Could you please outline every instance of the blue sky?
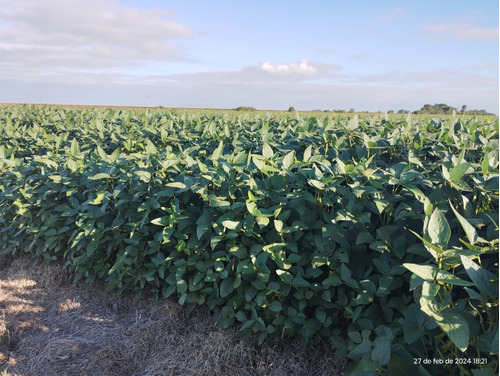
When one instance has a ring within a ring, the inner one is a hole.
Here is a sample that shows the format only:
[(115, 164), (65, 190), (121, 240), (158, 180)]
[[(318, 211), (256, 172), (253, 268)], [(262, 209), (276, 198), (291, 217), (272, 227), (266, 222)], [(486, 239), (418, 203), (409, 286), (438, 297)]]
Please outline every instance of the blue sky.
[(427, 103), (446, 103), (458, 108), (465, 104), (470, 109), (484, 109), (498, 114), (499, 98), (498, 90), (499, 52), (498, 24), (499, 4), (497, 0), (371, 1), (307, 1), (261, 0), (247, 1), (63, 0), (0, 0), (0, 102), (120, 105), (226, 108), (252, 106), (261, 109), (287, 109), (292, 106), (299, 110), (354, 109), (362, 111), (417, 110)]

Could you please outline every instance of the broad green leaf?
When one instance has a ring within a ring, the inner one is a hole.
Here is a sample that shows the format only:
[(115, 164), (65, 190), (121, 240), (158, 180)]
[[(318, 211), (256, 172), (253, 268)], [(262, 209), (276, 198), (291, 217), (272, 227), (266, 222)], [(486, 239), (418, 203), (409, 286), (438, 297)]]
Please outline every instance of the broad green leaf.
[(320, 190), (324, 190), (325, 188), (324, 184), (321, 182), (317, 180), (313, 179), (309, 179), (308, 182), (308, 184)]
[(355, 167), (355, 165), (353, 164), (345, 164), (344, 170), (345, 174), (349, 174), (354, 171)]
[(365, 133), (363, 133), (363, 136), (364, 146), (368, 148), (375, 147), (377, 146), (376, 142), (371, 141), (369, 136)]
[(202, 215), (200, 216), (196, 222), (197, 226), (196, 234), (197, 234), (198, 239), (199, 239), (208, 231), (212, 228), (212, 221), (207, 211), (204, 211)]
[(108, 156), (104, 150), (98, 145), (97, 147), (97, 151), (101, 159), (105, 160), (105, 162), (108, 158)]
[(162, 216), (164, 217), (159, 217), (152, 220), (151, 221), (152, 224), (160, 226), (168, 226), (169, 224), (169, 222), (170, 216)]
[(450, 171), (443, 163), (442, 165), (442, 172), (443, 176), (446, 180), (451, 181), (450, 176)]
[(213, 153), (212, 152), (211, 160), (215, 161), (219, 159), (222, 155), (224, 146), (224, 142), (221, 140), (219, 143), (218, 147), (215, 149)]
[(223, 236), (217, 235), (215, 235), (211, 237), (210, 242), (210, 246), (212, 250), (216, 247), (219, 242), (223, 240)]
[(311, 158), (312, 152), (312, 145), (310, 145), (305, 149), (303, 159), (306, 163)]
[(408, 160), (409, 162), (417, 165), (423, 168), (424, 166), (422, 162), (415, 153), (413, 149), (410, 149), (410, 150), (408, 154)]
[(428, 315), (438, 320), (443, 319), (439, 313), (439, 308), (434, 300), (435, 296), (437, 295), (441, 288), (437, 283), (429, 281), (424, 280), (422, 283), (422, 294), (419, 300), (421, 310)]
[(474, 284), (468, 281), (459, 278), (445, 270), (440, 270), (437, 272), (436, 279), (437, 281), (445, 283), (452, 285), (463, 286), (473, 286)]
[(267, 252), (273, 253), (274, 252), (279, 251), (287, 247), (287, 243), (273, 243), (271, 244), (265, 245), (262, 249)]
[(343, 262), (340, 267), (341, 275), (341, 279), (345, 282), (349, 281), (351, 278), (351, 272), (348, 268)]
[(467, 170), (471, 167), (471, 163), (467, 162), (463, 162), (456, 166), (451, 169), (449, 173), (449, 180), (453, 182), (457, 182), (457, 181), (461, 180)]
[(352, 359), (357, 359), (361, 357), (366, 353), (370, 352), (372, 348), (372, 342), (367, 340), (364, 340), (346, 355)]
[(371, 360), (375, 363), (382, 366), (387, 365), (391, 357), (391, 344), (394, 338), (394, 335), (391, 329), (383, 325), (381, 325), (375, 329), (377, 337), (373, 343), (373, 348), (371, 354)]
[(465, 232), (470, 244), (474, 245), (477, 241), (478, 237), (476, 230), (465, 218), (456, 211), (451, 202), (449, 200), (450, 206), (455, 214)]
[(73, 138), (70, 145), (70, 152), (74, 158), (75, 157), (78, 156), (78, 155), (80, 152), (79, 144), (75, 138)]
[(412, 192), (417, 199), (421, 202), (425, 202), (426, 197), (424, 193), (422, 192), (420, 188), (413, 184), (407, 184), (406, 183), (405, 188)]
[(246, 205), (248, 212), (254, 216), (260, 216), (261, 214), (260, 210), (258, 209), (256, 204), (253, 202), (249, 200), (247, 200), (246, 203)]
[(434, 208), (432, 203), (431, 202), (428, 197), (425, 197), (424, 206), (424, 212), (426, 216), (431, 216)]
[(348, 129), (352, 131), (358, 130), (359, 126), (359, 120), (358, 115), (356, 115), (348, 121), (347, 125), (347, 129)]
[(410, 344), (418, 340), (425, 332), (423, 325), (425, 317), (423, 313), (416, 304), (411, 304), (404, 312), (405, 319), (402, 325), (403, 328), (405, 341)]
[[(381, 215), (384, 210), (388, 205), (389, 204), (387, 201), (383, 200), (380, 200), (376, 199), (372, 201), (375, 205), (377, 209), (378, 213), (377, 214)], [(347, 165), (346, 166), (347, 168)]]
[(294, 279), (293, 277), (292, 285), (295, 287), (301, 288), (302, 287), (309, 287), (310, 283), (304, 279), (300, 277), (295, 277)]
[(279, 269), (275, 271), (277, 272), (276, 273), (283, 282), (289, 285), (291, 285), (293, 281), (293, 275), (289, 272), (285, 270), (281, 270)]
[(187, 293), (183, 293), (179, 298), (178, 302), (180, 305), (184, 305), (185, 302), (187, 297)]
[(325, 322), (327, 318), (327, 314), (325, 310), (322, 306), (320, 306), (316, 308), (315, 312), (315, 316), (317, 320), (321, 323), (325, 323)]
[(376, 267), (382, 275), (388, 275), (391, 269), (389, 263), (378, 258), (374, 258), (372, 261)]
[(157, 154), (158, 152), (158, 151), (155, 145), (149, 139), (146, 141), (146, 145), (145, 149), (146, 153), (151, 154)]
[(466, 287), (463, 289), (468, 293), (470, 298), (473, 299), (477, 300), (481, 302), (484, 302), (485, 300), (485, 298), (480, 295), (476, 290), (470, 289)]
[(285, 169), (289, 169), (292, 164), (294, 163), (295, 157), (295, 151), (290, 151), (289, 153), (285, 155), (282, 161), (283, 168)]
[(346, 263), (350, 262), (349, 261), (349, 253), (344, 249), (338, 249), (338, 250), (334, 252), (333, 257), (337, 262)]
[(247, 159), (247, 155), (245, 151), (240, 151), (239, 153), (235, 155), (232, 161), (233, 164), (238, 165), (245, 163)]
[(269, 309), (274, 312), (281, 312), (283, 310), (283, 306), (282, 305), (279, 301), (275, 300), (269, 305)]
[(268, 217), (261, 216), (257, 216), (256, 219), (257, 224), (260, 226), (266, 226), (268, 225), (270, 221)]
[(240, 221), (239, 221), (226, 220), (222, 222), (222, 225), (226, 228), (231, 229), (229, 230), (234, 230), (240, 223)]
[(279, 234), (283, 229), (283, 221), (275, 219), (274, 221), (274, 225), (277, 232), (278, 230)]
[[(462, 191), (469, 192), (474, 190), (463, 180), (458, 180), (460, 181), (452, 182), (450, 183), (452, 187), (460, 191)], [(498, 188), (498, 184), (496, 184), (496, 188)], [(485, 187), (486, 189), (486, 184)]]
[(488, 191), (498, 191), (499, 187), (499, 179), (498, 175), (490, 177), (488, 180), (485, 181), (484, 185), (484, 189)]
[(242, 245), (238, 245), (240, 246), (234, 246), (229, 249), (229, 252), (230, 254), (235, 256), (240, 259), (244, 259), (248, 257), (247, 249)]
[(273, 157), (274, 153), (272, 149), (269, 145), (270, 144), (264, 143), (262, 150), (262, 155), (267, 159), (269, 159)]
[(251, 191), (250, 189), (248, 192), (248, 198), (250, 202), (255, 202), (259, 200), (259, 199), (255, 197), (255, 196)]
[(435, 259), (438, 259), (438, 256), (444, 252), (444, 250), (436, 245), (435, 245), (421, 237), (421, 236), (414, 231), (410, 229), (410, 231), (426, 245), (427, 249), (432, 255)]
[(458, 157), (453, 156), (453, 164), (456, 166), (464, 162), (465, 152), (466, 154), (466, 150), (467, 149), (463, 148), (460, 153)]
[(358, 344), (362, 342), (363, 340), (363, 339), (359, 331), (357, 330), (352, 330), (347, 332), (348, 336), (354, 343)]
[(46, 232), (43, 234), (47, 237), (51, 237), (57, 235), (58, 231), (56, 229), (52, 228), (53, 229), (50, 229)]
[(346, 173), (345, 168), (345, 164), (340, 158), (336, 158), (337, 165), (340, 170), (340, 172), (345, 174)]
[(258, 290), (266, 290), (266, 286), (267, 288), (265, 281), (258, 279), (251, 281), (251, 285)]
[(428, 300), (428, 301), (432, 301), (436, 295), (437, 295), (441, 288), (441, 286), (436, 283), (432, 281), (430, 281), (424, 280), (422, 284), (422, 298)]
[(372, 243), (375, 240), (372, 235), (368, 232), (366, 232), (364, 231), (357, 234), (356, 241), (356, 245), (368, 243)]
[(113, 177), (110, 174), (106, 173), (99, 173), (95, 175), (94, 175), (88, 178), (91, 180), (95, 180), (108, 179)]
[(428, 223), (427, 232), (432, 243), (444, 248), (447, 247), (449, 240), (451, 236), (451, 230), (449, 225), (445, 217), (439, 208), (435, 208), (432, 214)]
[(97, 196), (93, 201), (89, 202), (92, 205), (97, 205), (101, 204), (101, 203), (106, 196), (106, 193), (104, 192), (99, 192), (97, 195)]
[(491, 294), (497, 296), (498, 296), (498, 278), (492, 273), (481, 267), (469, 258), (461, 254), (460, 258), (465, 269), (469, 277), (475, 285), (483, 295), (487, 295)]
[(169, 182), (171, 183), (167, 183), (163, 186), (174, 188), (178, 188), (183, 189), (188, 187), (183, 183), (181, 182)]
[(438, 270), (434, 265), (422, 265), (410, 263), (403, 263), (402, 265), (416, 275), (423, 279), (427, 281), (434, 281), (435, 277), (436, 277)]
[(448, 308), (441, 311), (442, 320), (437, 320), (438, 324), (441, 328), (448, 336), (451, 340), (461, 351), (465, 351), (468, 347), (469, 343), (469, 326), (467, 321), (458, 310), (448, 309)]
[(188, 285), (185, 280), (182, 280), (182, 279), (177, 282), (177, 289), (178, 293), (183, 294), (187, 291), (188, 287)]
[(485, 153), (483, 157), (483, 159), (481, 165), (481, 169), (483, 174), (487, 174), (490, 172), (489, 163), (489, 153)]
[(294, 264), (300, 261), (300, 259), (301, 261), (303, 256), (293, 253), (290, 256), (289, 254), (287, 258), (286, 259), (287, 263), (292, 264)]
[(229, 295), (234, 289), (233, 285), (234, 281), (235, 280), (231, 277), (228, 277), (221, 282), (220, 289), (220, 294), (223, 298)]
[(259, 171), (263, 171), (261, 170), (265, 169), (266, 165), (265, 161), (255, 157), (255, 155), (252, 159), (252, 161), (258, 169)]
[(137, 170), (139, 171), (135, 171), (135, 173), (140, 179), (141, 180), (145, 182), (149, 182), (150, 181), (152, 176), (150, 172), (143, 170)]
[(470, 201), (467, 197), (462, 195), (462, 204), (464, 211), (465, 217), (471, 217), (473, 214), (473, 209), (472, 205)]

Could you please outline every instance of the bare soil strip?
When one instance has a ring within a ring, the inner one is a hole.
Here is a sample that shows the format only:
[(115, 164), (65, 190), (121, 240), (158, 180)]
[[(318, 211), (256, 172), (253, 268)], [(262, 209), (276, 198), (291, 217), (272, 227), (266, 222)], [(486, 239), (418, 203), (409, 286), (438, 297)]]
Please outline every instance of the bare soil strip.
[(70, 274), (57, 265), (45, 265), (16, 257), (0, 256), (0, 376), (40, 376), (99, 375), (114, 376), (139, 375), (143, 376), (164, 375), (308, 375), (329, 375), (336, 376), (343, 375), (344, 362), (335, 362), (334, 353), (327, 344), (321, 346), (305, 347), (288, 338), (273, 340), (260, 347), (254, 341), (240, 341), (237, 329), (223, 330), (217, 328), (207, 312), (200, 308), (189, 314), (173, 300), (162, 300), (156, 304), (149, 298), (136, 298), (130, 295), (120, 296), (107, 291), (103, 282), (73, 284)]

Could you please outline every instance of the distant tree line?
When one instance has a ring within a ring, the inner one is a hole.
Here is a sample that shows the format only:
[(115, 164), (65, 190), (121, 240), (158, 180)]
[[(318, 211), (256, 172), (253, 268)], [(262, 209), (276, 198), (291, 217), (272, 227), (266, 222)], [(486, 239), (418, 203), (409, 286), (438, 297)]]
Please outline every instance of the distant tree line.
[[(490, 113), (483, 109), (479, 110), (467, 110), (467, 106), (463, 105), (459, 111), (458, 109), (443, 103), (442, 103), (432, 105), (430, 104), (426, 104), (419, 110), (414, 111), (410, 113), (417, 114), (440, 115), (451, 115), (455, 110), (455, 113), (462, 113), (470, 115), (482, 115), (495, 116), (495, 114)], [(348, 110), (340, 109), (327, 110), (323, 110), (323, 112), (346, 113), (369, 113), (369, 111), (356, 111), (353, 107)], [(256, 111), (256, 108), (248, 106), (241, 106), (234, 109), (234, 110), (239, 111)], [(411, 112), (404, 109), (397, 110), (397, 114), (408, 114)], [(292, 106), (288, 108), (288, 112), (294, 112), (297, 110)], [(386, 113), (392, 114), (396, 111), (390, 110)], [(382, 113), (381, 110), (377, 112)], [(320, 109), (315, 111), (321, 111)]]
[[(484, 109), (478, 110), (467, 110), (467, 106), (463, 105), (459, 111), (458, 109), (443, 103), (431, 105), (432, 104), (426, 104), (419, 110), (410, 113), (417, 114), (444, 115), (451, 115), (455, 110), (455, 113), (462, 113), (470, 115), (486, 115), (495, 116), (495, 114), (489, 113)], [(410, 111), (402, 109), (396, 112), (399, 114), (409, 114)], [(394, 113), (394, 110), (389, 110), (388, 113)]]
[(454, 111), (458, 113), (457, 109), (446, 104), (442, 103), (438, 104), (433, 104), (435, 105), (426, 104), (419, 110), (413, 112), (413, 113), (418, 114), (440, 114), (451, 115)]
[(241, 106), (234, 109), (236, 111), (256, 111), (256, 108), (249, 106)]
[(457, 113), (461, 113), (473, 115), (495, 115), (490, 113), (483, 109), (479, 110), (467, 110), (467, 106), (463, 105), (460, 111), (456, 108), (455, 108), (443, 103), (438, 104), (433, 104), (435, 105), (426, 104), (419, 110), (412, 113), (419, 114), (447, 114), (445, 115), (451, 114), (455, 111)]
[(471, 110), (466, 112), (467, 114), (474, 115), (483, 115), (494, 116), (496, 115), (492, 113), (488, 113), (486, 110), (482, 109), (480, 110)]

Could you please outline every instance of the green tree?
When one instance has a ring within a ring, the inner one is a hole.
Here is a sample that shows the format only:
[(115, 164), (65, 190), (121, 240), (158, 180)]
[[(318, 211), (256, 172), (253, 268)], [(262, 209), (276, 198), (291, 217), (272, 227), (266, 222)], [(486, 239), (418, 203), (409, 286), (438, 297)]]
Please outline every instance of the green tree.
[(426, 104), (419, 110), (414, 112), (416, 113), (421, 114), (452, 114), (454, 110), (456, 112), (457, 112), (456, 108), (450, 106), (444, 103), (439, 103), (441, 104), (433, 104), (435, 105)]

